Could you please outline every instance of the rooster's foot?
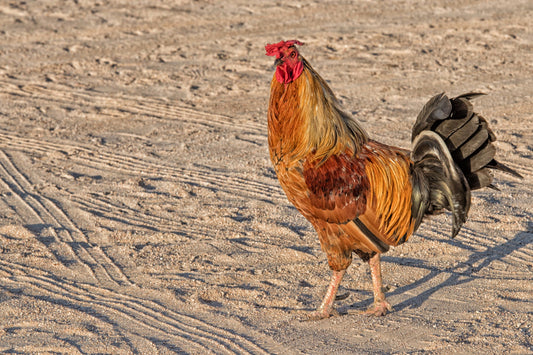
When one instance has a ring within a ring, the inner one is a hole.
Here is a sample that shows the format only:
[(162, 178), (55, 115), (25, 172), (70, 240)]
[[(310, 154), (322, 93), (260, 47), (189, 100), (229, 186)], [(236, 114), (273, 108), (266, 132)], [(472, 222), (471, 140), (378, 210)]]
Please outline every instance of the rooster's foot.
[(384, 300), (383, 301), (377, 302), (374, 303), (373, 307), (370, 308), (366, 311), (364, 311), (361, 313), (370, 316), (385, 316), (388, 312), (392, 311), (392, 307), (388, 301)]
[(339, 312), (334, 309), (329, 310), (323, 310), (319, 309), (317, 310), (312, 312), (308, 314), (307, 315), (305, 321), (313, 321), (325, 319), (334, 316), (340, 316)]

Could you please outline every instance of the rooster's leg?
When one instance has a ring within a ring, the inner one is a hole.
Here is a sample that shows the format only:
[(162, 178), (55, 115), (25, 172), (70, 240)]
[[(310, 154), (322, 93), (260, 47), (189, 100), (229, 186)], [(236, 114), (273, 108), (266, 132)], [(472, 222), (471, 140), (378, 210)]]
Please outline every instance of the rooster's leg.
[(317, 320), (327, 318), (337, 313), (333, 308), (333, 303), (335, 299), (337, 292), (339, 286), (346, 271), (345, 269), (340, 271), (334, 271), (328, 288), (325, 296), (321, 304), (317, 310), (308, 315), (309, 320)]
[(368, 315), (383, 316), (388, 312), (386, 311), (392, 311), (392, 308), (389, 302), (385, 299), (385, 295), (383, 291), (381, 270), (380, 259), (380, 255), (381, 254), (377, 253), (368, 260), (370, 268), (373, 286), (374, 300), (374, 305), (368, 310), (364, 313)]

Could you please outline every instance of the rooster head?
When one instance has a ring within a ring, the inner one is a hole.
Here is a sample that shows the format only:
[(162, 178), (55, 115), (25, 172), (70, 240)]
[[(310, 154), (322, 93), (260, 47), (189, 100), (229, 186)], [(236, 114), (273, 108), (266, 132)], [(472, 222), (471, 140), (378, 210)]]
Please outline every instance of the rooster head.
[(288, 41), (281, 41), (278, 43), (265, 45), (266, 55), (276, 57), (275, 63), (276, 67), (276, 78), (280, 83), (287, 84), (292, 82), (300, 76), (303, 70), (303, 59), (300, 55), (295, 45), (303, 45), (303, 43), (297, 40), (292, 40)]

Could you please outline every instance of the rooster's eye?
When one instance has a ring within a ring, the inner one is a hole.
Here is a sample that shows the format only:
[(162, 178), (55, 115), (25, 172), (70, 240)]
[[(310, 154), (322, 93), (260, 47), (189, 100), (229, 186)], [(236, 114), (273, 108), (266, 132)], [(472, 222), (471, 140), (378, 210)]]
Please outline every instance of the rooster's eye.
[(294, 52), (291, 52), (290, 56), (291, 58), (295, 58), (296, 56), (296, 52), (292, 51)]

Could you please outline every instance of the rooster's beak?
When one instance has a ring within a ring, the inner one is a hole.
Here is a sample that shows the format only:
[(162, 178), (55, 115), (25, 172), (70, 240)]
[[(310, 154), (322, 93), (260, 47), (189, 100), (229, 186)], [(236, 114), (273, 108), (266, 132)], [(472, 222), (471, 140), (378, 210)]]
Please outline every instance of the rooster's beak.
[(275, 66), (278, 66), (283, 63), (283, 60), (281, 58), (277, 58), (274, 63)]

